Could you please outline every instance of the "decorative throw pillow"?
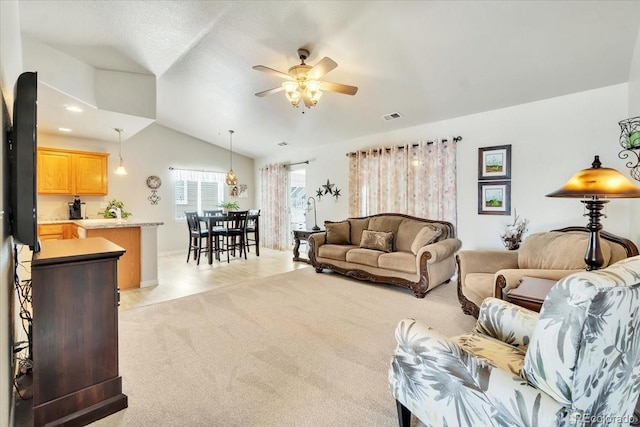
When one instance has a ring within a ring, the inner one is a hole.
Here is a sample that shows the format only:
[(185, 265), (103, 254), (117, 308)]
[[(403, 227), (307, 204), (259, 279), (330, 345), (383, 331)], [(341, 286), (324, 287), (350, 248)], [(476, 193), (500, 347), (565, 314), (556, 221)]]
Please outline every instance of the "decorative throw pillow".
[(378, 250), (385, 252), (393, 252), (393, 232), (363, 230), (360, 246), (362, 248)]
[(325, 221), (324, 224), (326, 231), (326, 243), (331, 244), (350, 244), (350, 226), (349, 222), (345, 220), (346, 221), (337, 222)]
[(442, 234), (442, 229), (435, 226), (429, 224), (424, 226), (418, 233), (415, 238), (411, 246), (411, 250), (414, 255), (417, 255), (417, 252), (424, 246), (432, 243), (436, 241)]

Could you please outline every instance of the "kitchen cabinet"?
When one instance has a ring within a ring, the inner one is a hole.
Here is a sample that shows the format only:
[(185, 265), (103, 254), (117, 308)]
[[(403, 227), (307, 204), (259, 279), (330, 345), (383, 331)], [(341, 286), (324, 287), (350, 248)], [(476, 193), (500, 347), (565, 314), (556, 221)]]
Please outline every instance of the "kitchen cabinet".
[(119, 289), (123, 290), (133, 288), (139, 288), (141, 279), (141, 267), (140, 260), (141, 256), (140, 233), (140, 227), (119, 227), (115, 228), (104, 228), (86, 229), (85, 233), (87, 238), (96, 237), (102, 237), (127, 250), (118, 260), (117, 281)]
[(37, 151), (38, 194), (83, 195), (107, 195), (108, 159), (109, 153), (88, 152), (39, 147)]
[[(56, 240), (69, 239), (74, 238), (74, 228), (78, 228), (70, 223), (62, 223), (60, 224), (44, 224), (38, 225), (38, 236), (41, 241), (50, 240)], [(77, 230), (76, 233), (77, 236)]]
[(116, 284), (118, 259), (125, 250), (103, 238), (75, 240), (43, 241), (41, 251), (35, 254), (31, 263), (32, 277), (32, 299), (33, 319), (32, 324), (33, 370), (33, 427), (62, 425), (73, 426), (85, 425), (128, 407), (128, 398), (122, 391), (122, 379), (119, 373), (118, 350), (118, 292)]

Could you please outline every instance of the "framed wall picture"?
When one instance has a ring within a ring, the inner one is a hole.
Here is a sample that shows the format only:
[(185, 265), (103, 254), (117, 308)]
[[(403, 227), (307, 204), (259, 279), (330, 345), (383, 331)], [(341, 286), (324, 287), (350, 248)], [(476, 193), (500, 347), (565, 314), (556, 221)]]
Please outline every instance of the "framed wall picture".
[(478, 182), (478, 214), (499, 215), (511, 215), (510, 197), (511, 197), (511, 181), (494, 181), (490, 182)]
[(486, 180), (507, 179), (511, 179), (511, 145), (501, 145), (503, 146), (482, 147), (478, 149), (478, 180)]

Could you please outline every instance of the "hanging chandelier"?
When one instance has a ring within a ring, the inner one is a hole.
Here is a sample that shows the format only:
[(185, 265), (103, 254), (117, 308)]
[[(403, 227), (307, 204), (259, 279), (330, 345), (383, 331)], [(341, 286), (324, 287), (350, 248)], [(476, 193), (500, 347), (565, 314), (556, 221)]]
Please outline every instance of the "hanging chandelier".
[(234, 132), (233, 130), (229, 130), (230, 138), (230, 169), (226, 176), (226, 184), (230, 186), (235, 186), (237, 183), (237, 177), (233, 170), (232, 165), (232, 158), (233, 154), (232, 147), (232, 136)]
[(120, 128), (114, 128), (115, 131), (118, 132), (119, 142), (119, 165), (115, 171), (115, 174), (120, 175), (127, 175), (127, 172), (123, 164), (122, 151), (122, 145), (121, 134), (124, 130)]

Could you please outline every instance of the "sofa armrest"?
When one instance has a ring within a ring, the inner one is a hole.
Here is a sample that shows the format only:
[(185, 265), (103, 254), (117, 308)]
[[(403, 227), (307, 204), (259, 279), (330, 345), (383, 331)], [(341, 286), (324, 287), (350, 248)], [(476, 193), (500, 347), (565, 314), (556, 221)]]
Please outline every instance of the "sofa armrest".
[(309, 235), (308, 239), (308, 243), (313, 253), (317, 255), (318, 248), (324, 244), (325, 244), (326, 235), (327, 234), (319, 232), (321, 233), (314, 233)]
[(392, 396), (426, 425), (444, 425), (444, 420), (451, 425), (554, 425), (565, 410), (560, 404), (544, 393), (527, 384), (526, 380), (493, 366), (439, 333), (412, 319), (404, 319), (398, 325), (395, 332), (397, 343), (389, 371), (389, 386)]
[(456, 238), (449, 238), (426, 245), (419, 249), (416, 255), (417, 261), (422, 257), (424, 253), (429, 253), (430, 256), (427, 262), (430, 264), (436, 263), (454, 255), (458, 251), (462, 244), (460, 240)]
[(526, 276), (552, 280), (558, 281), (566, 276), (582, 270), (570, 270), (524, 269), (519, 269), (505, 269), (497, 271), (495, 275), (495, 284), (494, 297), (504, 299), (504, 295), (510, 290), (518, 287), (522, 278)]
[(505, 269), (518, 269), (517, 261), (518, 257), (517, 251), (493, 250), (461, 250), (457, 254), (461, 280), (469, 273), (495, 273), (500, 270)]
[(537, 321), (539, 313), (527, 309), (496, 298), (489, 297), (484, 300), (480, 308), (479, 315), (475, 328), (475, 332), (492, 337), (512, 346), (520, 348), (525, 351), (528, 346)]

